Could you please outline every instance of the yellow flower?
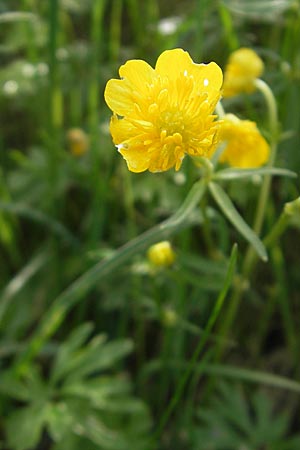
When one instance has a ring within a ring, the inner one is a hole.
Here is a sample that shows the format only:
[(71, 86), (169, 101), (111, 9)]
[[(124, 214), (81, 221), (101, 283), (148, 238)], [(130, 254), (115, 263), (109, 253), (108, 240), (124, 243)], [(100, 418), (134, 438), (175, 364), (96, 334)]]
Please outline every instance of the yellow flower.
[(87, 152), (89, 147), (89, 140), (87, 135), (82, 129), (78, 128), (72, 128), (68, 130), (67, 135), (67, 139), (69, 148), (71, 153), (75, 156), (80, 156)]
[(254, 83), (255, 79), (259, 78), (263, 72), (264, 68), (263, 62), (257, 54), (252, 49), (246, 48), (240, 48), (231, 54), (227, 65), (225, 69), (224, 77), (223, 94), (224, 97), (230, 97), (242, 93), (249, 93), (255, 91), (255, 85)]
[(241, 168), (252, 168), (259, 167), (265, 163), (266, 163), (269, 157), (270, 149), (268, 143), (260, 133), (255, 122), (238, 119), (234, 114), (226, 114), (222, 120), (220, 130), (220, 140), (228, 142), (220, 158), (220, 162), (226, 162), (234, 167)]
[(143, 60), (129, 60), (119, 70), (121, 80), (113, 79), (108, 81), (104, 94), (106, 102), (114, 114), (111, 120), (110, 129), (114, 143), (127, 162), (129, 170), (136, 172), (142, 172), (146, 170), (153, 172), (165, 171), (173, 167), (178, 171), (186, 154), (200, 156), (209, 156), (215, 148), (217, 141), (216, 132), (218, 126), (213, 112), (220, 97), (220, 91), (222, 83), (222, 71), (216, 63), (212, 62), (208, 64), (195, 64), (187, 52), (180, 49), (173, 49), (162, 53), (157, 60), (155, 70)]
[(153, 245), (148, 249), (147, 256), (149, 260), (154, 266), (159, 267), (166, 267), (170, 266), (174, 263), (176, 256), (174, 251), (173, 250), (169, 241), (162, 241), (158, 243)]

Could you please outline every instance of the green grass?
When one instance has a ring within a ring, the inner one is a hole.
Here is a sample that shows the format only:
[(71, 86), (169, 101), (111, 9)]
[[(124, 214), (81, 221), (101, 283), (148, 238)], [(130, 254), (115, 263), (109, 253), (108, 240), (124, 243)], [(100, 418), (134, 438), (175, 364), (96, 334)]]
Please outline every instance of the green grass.
[[(299, 450), (300, 335), (299, 220), (299, 181), (291, 172), (299, 174), (299, 80), (300, 2), (248, 1), (233, 2), (132, 0), (48, 1), (0, 1), (1, 46), (0, 91), (1, 130), (0, 143), (0, 393), (0, 449), (9, 450), (144, 450), (227, 450), (236, 448), (282, 450)], [(210, 164), (201, 169), (186, 157), (180, 172), (132, 174), (115, 148), (109, 133), (110, 112), (102, 97), (107, 80), (118, 77), (118, 67), (128, 59), (141, 58), (153, 65), (162, 50), (180, 47), (188, 51), (196, 62), (216, 61), (223, 69), (230, 52), (241, 46), (252, 47), (265, 61), (264, 79), (275, 95), (281, 141), (270, 125), (265, 98), (258, 92), (223, 100), (224, 109), (255, 122), (274, 146), (275, 167), (289, 170), (262, 169), (253, 176), (228, 168), (212, 174)], [(174, 266), (155, 271), (145, 256), (150, 244), (169, 238), (177, 255)], [(68, 131), (79, 127), (88, 139), (88, 151), (79, 157), (72, 154)], [(163, 35), (162, 20), (169, 19), (172, 32)]]

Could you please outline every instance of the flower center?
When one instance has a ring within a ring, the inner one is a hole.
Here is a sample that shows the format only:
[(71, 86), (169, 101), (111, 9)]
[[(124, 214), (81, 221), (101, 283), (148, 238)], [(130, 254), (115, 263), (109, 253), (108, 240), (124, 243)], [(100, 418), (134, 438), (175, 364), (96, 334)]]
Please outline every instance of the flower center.
[(160, 138), (162, 144), (173, 144), (176, 146), (182, 146), (184, 139), (184, 134), (185, 130), (184, 115), (182, 111), (178, 110), (172, 111), (168, 110), (161, 113), (160, 115), (159, 122)]
[(160, 128), (161, 130), (165, 130), (167, 131), (167, 135), (172, 135), (175, 133), (180, 133), (184, 131), (184, 117), (182, 111), (181, 111), (175, 110), (177, 111), (165, 111), (161, 113), (160, 118)]

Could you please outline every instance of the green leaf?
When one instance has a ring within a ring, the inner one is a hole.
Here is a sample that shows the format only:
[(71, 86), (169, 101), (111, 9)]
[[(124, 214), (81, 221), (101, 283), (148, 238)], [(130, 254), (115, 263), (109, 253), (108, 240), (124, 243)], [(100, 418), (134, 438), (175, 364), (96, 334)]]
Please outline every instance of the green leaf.
[(241, 368), (233, 366), (225, 365), (212, 364), (208, 365), (204, 368), (205, 373), (210, 374), (216, 375), (220, 377), (227, 377), (254, 383), (264, 384), (267, 386), (271, 386), (292, 391), (300, 394), (300, 383), (296, 381), (281, 376), (266, 372), (248, 369)]
[(234, 169), (230, 168), (218, 171), (214, 174), (213, 178), (217, 180), (230, 180), (244, 178), (249, 178), (253, 176), (260, 175), (258, 176), (265, 175), (273, 175), (293, 177), (297, 177), (296, 173), (287, 169), (282, 168), (268, 167), (262, 167), (264, 168), (250, 169)]
[(81, 426), (83, 430), (84, 435), (101, 448), (112, 450), (120, 449), (124, 450), (128, 448), (123, 436), (120, 432), (107, 427), (102, 421), (95, 416), (90, 415), (83, 419), (82, 418)]
[(6, 429), (8, 444), (8, 446), (16, 450), (28, 450), (36, 447), (40, 439), (45, 417), (45, 405), (35, 404), (17, 411), (10, 416), (6, 423)]
[(209, 187), (210, 191), (216, 202), (226, 217), (254, 248), (257, 253), (263, 261), (267, 261), (268, 258), (265, 247), (259, 238), (243, 219), (236, 209), (231, 200), (222, 188), (217, 184), (213, 182), (209, 182)]
[(69, 364), (74, 354), (85, 342), (91, 333), (94, 326), (90, 323), (85, 323), (75, 329), (70, 335), (68, 339), (61, 345), (58, 352), (53, 366), (52, 373), (51, 377), (53, 381), (57, 381), (58, 379), (63, 377), (69, 370)]
[(197, 444), (204, 440), (208, 448), (212, 448), (217, 450), (246, 448), (251, 449), (266, 448), (275, 450), (274, 444), (278, 444), (278, 450), (283, 448), (282, 444), (286, 442), (286, 437), (289, 427), (289, 414), (287, 410), (274, 413), (274, 405), (272, 400), (262, 392), (258, 391), (247, 396), (245, 390), (239, 385), (236, 386), (228, 384), (220, 383), (217, 394), (211, 399), (209, 404), (196, 410), (200, 421), (195, 434), (194, 433), (196, 448), (198, 448)]
[[(142, 436), (138, 436), (137, 433), (131, 434), (127, 434), (125, 430), (124, 431), (110, 429), (106, 425), (100, 418), (95, 415), (89, 415), (83, 419), (80, 425), (83, 431), (83, 435), (87, 437), (98, 446), (102, 449), (109, 450), (141, 450), (145, 449), (145, 441)], [(139, 418), (136, 419), (139, 421)]]
[(45, 416), (45, 420), (48, 426), (50, 437), (56, 442), (60, 441), (71, 432), (72, 429), (75, 424), (75, 420), (74, 416), (70, 410), (69, 405), (63, 401), (58, 403), (48, 403)]
[(106, 369), (113, 366), (119, 360), (128, 355), (132, 350), (133, 346), (132, 341), (123, 339), (116, 341), (110, 342), (104, 345), (103, 336), (99, 335), (94, 338), (89, 344), (69, 361), (68, 374), (66, 381), (67, 384), (72, 381), (79, 380), (89, 375)]
[(92, 402), (95, 407), (102, 404), (103, 400), (104, 400), (112, 396), (122, 396), (127, 395), (130, 390), (130, 386), (126, 378), (114, 377), (105, 377), (104, 376), (81, 382), (76, 381), (76, 382), (67, 383), (61, 390), (62, 395), (66, 396), (70, 396), (87, 399)]
[(29, 400), (30, 396), (29, 390), (20, 380), (15, 378), (10, 370), (6, 371), (7, 372), (2, 372), (0, 380), (0, 391), (2, 395), (6, 395), (13, 398), (24, 401)]
[(138, 399), (130, 395), (131, 386), (126, 378), (114, 377), (103, 377), (90, 380), (86, 380), (81, 383), (68, 383), (64, 388), (63, 386), (62, 394), (69, 397), (71, 396), (88, 400), (93, 408), (116, 414), (139, 414), (145, 410), (145, 405)]

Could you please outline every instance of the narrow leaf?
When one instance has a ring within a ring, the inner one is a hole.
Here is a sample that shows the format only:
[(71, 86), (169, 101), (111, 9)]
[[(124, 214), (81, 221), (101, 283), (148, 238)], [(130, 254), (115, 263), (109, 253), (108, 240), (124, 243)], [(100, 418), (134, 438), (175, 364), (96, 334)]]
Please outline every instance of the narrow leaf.
[(209, 182), (209, 187), (210, 191), (216, 202), (226, 217), (254, 248), (257, 253), (263, 261), (267, 261), (268, 257), (267, 256), (266, 250), (263, 244), (259, 238), (254, 232), (247, 224), (238, 212), (233, 204), (231, 200), (222, 188), (217, 184), (213, 182)]
[(253, 176), (259, 175), (274, 175), (292, 177), (297, 177), (296, 173), (287, 169), (282, 168), (268, 167), (262, 167), (264, 168), (242, 169), (233, 169), (229, 168), (227, 169), (221, 170), (215, 173), (214, 179), (221, 180), (228, 180), (244, 178), (249, 178)]
[(205, 373), (210, 374), (242, 380), (255, 383), (262, 384), (292, 391), (300, 394), (300, 382), (278, 375), (266, 372), (242, 368), (234, 366), (214, 364), (208, 364), (204, 369)]

